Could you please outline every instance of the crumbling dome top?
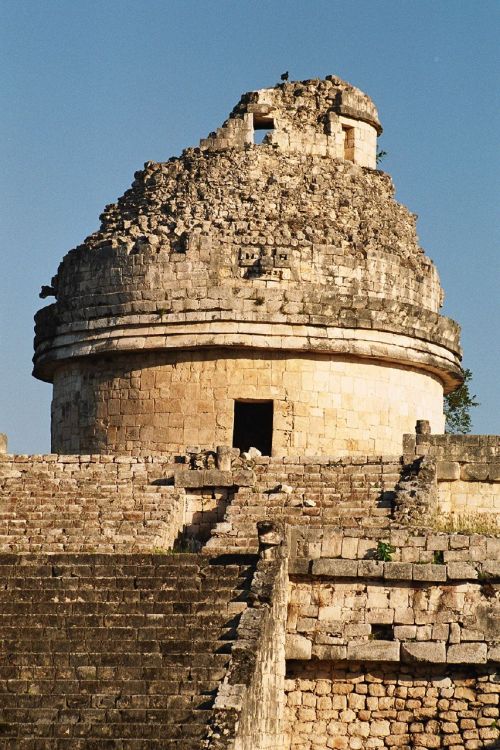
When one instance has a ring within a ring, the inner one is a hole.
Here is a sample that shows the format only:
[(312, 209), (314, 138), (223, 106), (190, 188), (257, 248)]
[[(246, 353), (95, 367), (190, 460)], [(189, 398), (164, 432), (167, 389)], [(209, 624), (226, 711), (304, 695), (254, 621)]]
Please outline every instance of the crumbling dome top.
[[(381, 129), (376, 108), (366, 94), (331, 75), (324, 80), (290, 82), (244, 95), (224, 124), (200, 144), (165, 163), (148, 162), (123, 197), (105, 209), (100, 229), (66, 255), (47, 293), (55, 292), (56, 302), (37, 313), (34, 375), (51, 381), (54, 369), (66, 360), (121, 351), (189, 349), (200, 347), (239, 347), (338, 354), (405, 364), (434, 373), (449, 390), (460, 381), (458, 325), (439, 314), (443, 296), (436, 269), (417, 242), (414, 215), (394, 200), (391, 178), (375, 168), (376, 138)], [(254, 142), (256, 129), (270, 129), (262, 143)]]
[(295, 82), (286, 82), (271, 88), (254, 91), (244, 94), (226, 122), (200, 144), (202, 149), (217, 150), (228, 148), (242, 148), (255, 142), (255, 131), (267, 130), (266, 142), (288, 151), (313, 154), (346, 159), (363, 166), (376, 167), (376, 138), (382, 131), (375, 106), (369, 97), (358, 89), (336, 77), (328, 76), (325, 80), (317, 79)]

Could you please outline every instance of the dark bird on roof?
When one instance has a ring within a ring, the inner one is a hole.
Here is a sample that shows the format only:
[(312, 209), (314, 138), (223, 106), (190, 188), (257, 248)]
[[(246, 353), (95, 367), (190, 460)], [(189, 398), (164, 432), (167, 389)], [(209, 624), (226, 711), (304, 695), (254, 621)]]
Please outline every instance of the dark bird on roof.
[(288, 81), (289, 77), (289, 72), (287, 71), (282, 74), (281, 75), (281, 81)]

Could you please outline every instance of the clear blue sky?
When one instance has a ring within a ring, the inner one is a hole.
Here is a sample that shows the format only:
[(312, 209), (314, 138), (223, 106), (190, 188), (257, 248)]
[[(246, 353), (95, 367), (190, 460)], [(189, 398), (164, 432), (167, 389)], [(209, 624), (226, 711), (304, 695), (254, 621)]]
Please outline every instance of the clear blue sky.
[(498, 151), (500, 2), (496, 0), (249, 0), (0, 0), (1, 126), (1, 229), (2, 247), (0, 319), (0, 430), (8, 433), (12, 452), (33, 453), (49, 451), (50, 386), (31, 378), (33, 313), (43, 304), (38, 295), (41, 285), (49, 282), (64, 254), (98, 227), (101, 209), (122, 194), (146, 160), (164, 161), (205, 136), (225, 119), (242, 92), (275, 84), (285, 69), (293, 80), (336, 74), (364, 90), (375, 100), (385, 130), (379, 145), (389, 153), (382, 166), (394, 177), (398, 199), (419, 215), (418, 229), (422, 246), (438, 266), (446, 294), (445, 312), (463, 325), (464, 364), (474, 370), (473, 388), (483, 405), (473, 413), (475, 432), (498, 432), (498, 209), (500, 164)]

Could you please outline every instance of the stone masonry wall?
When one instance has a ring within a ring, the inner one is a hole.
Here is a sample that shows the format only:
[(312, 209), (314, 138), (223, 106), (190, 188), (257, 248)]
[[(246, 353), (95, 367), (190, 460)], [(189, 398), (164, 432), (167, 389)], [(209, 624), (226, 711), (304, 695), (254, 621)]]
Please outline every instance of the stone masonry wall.
[(400, 475), (401, 465), (399, 457), (354, 457), (341, 459), (335, 456), (317, 458), (289, 457), (272, 459), (261, 457), (254, 460), (254, 480), (245, 483), (234, 496), (222, 523), (216, 524), (207, 548), (220, 551), (230, 549), (234, 552), (256, 552), (258, 547), (256, 523), (263, 520), (279, 520), (288, 524), (296, 531), (321, 538), (327, 529), (338, 531), (356, 529), (361, 536), (371, 530), (373, 534), (382, 535), (390, 517), (393, 491)]
[(186, 446), (193, 445), (211, 449), (216, 445), (231, 445), (233, 440), (234, 401), (238, 399), (273, 400), (273, 455), (374, 455), (399, 453), (403, 434), (414, 427), (416, 419), (428, 419), (436, 431), (443, 428), (442, 385), (437, 377), (405, 367), (311, 353), (296, 355), (273, 351), (205, 349), (198, 352), (133, 354), (73, 363), (60, 367), (55, 373), (52, 412), (52, 451), (72, 453), (125, 453), (143, 455), (184, 451)]
[(474, 750), (498, 747), (498, 728), (500, 683), (495, 669), (486, 667), (456, 667), (444, 669), (432, 665), (395, 667), (389, 664), (368, 665), (318, 661), (305, 663), (289, 663), (286, 682), (287, 702), (286, 720), (287, 736), (286, 750), (366, 750), (370, 747), (405, 750), (424, 750), (428, 748), (446, 748), (450, 750)]
[(418, 482), (419, 474), (424, 474), (422, 467), (427, 467), (425, 482), (427, 486), (421, 486), (420, 494), (427, 493), (439, 512), (470, 522), (477, 514), (489, 517), (492, 527), (499, 516), (500, 508), (500, 437), (495, 435), (450, 435), (418, 434), (404, 436), (404, 460), (408, 463), (414, 462), (415, 481)]
[(329, 75), (324, 81), (316, 79), (298, 82), (287, 82), (270, 89), (264, 89), (245, 94), (224, 124), (199, 143), (202, 150), (242, 149), (254, 142), (254, 128), (264, 124), (272, 128), (263, 142), (272, 144), (285, 151), (320, 155), (333, 158), (347, 159), (355, 163), (372, 168), (376, 168), (376, 139), (381, 130), (375, 105), (364, 93), (338, 78)]
[[(439, 570), (415, 566), (413, 573), (418, 579), (400, 580), (403, 573), (401, 563), (386, 563), (384, 577), (375, 573), (377, 564), (357, 566), (350, 561), (319, 561), (312, 566), (312, 576), (292, 576), (290, 585), (287, 636), (287, 658), (381, 661), (439, 663), (483, 663), (500, 661), (500, 603), (498, 589), (499, 567), (497, 561), (495, 575), (486, 575), (478, 581), (477, 572), (464, 563), (454, 563)], [(361, 573), (357, 577), (348, 573), (356, 570)], [(436, 581), (442, 571), (443, 583)], [(411, 565), (407, 565), (411, 576)]]
[[(311, 750), (328, 747), (345, 750), (371, 748), (451, 748), (462, 750), (497, 747), (500, 736), (498, 723), (500, 687), (498, 664), (500, 660), (500, 541), (494, 537), (441, 534), (412, 535), (409, 530), (395, 528), (376, 539), (328, 528), (315, 535), (309, 530), (292, 529), (287, 634), (287, 748)], [(381, 550), (378, 542), (384, 541), (385, 549)], [(381, 551), (388, 559), (380, 559)]]
[(285, 643), (287, 588), (287, 558), (281, 554), (274, 560), (260, 560), (251, 587), (248, 607), (241, 617), (237, 632), (238, 638), (234, 645), (226, 679), (219, 687), (215, 703), (216, 716), (208, 744), (211, 750), (283, 750), (284, 745), (283, 730), (285, 694), (284, 688), (285, 668)]

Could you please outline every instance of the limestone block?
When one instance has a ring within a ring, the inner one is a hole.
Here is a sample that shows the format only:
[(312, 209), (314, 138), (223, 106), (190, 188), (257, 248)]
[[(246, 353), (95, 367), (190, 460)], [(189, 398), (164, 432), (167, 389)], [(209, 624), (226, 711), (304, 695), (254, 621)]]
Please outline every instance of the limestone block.
[(227, 472), (231, 472), (231, 463), (234, 453), (234, 449), (228, 446), (217, 446), (216, 450), (217, 460), (217, 467), (220, 471)]
[(231, 487), (235, 483), (231, 472), (225, 472), (214, 469), (212, 470), (180, 470), (175, 473), (175, 487), (190, 489), (206, 487)]
[(413, 579), (417, 581), (446, 581), (447, 577), (447, 565), (431, 564), (415, 564), (413, 567)]
[(336, 661), (341, 661), (347, 659), (347, 647), (340, 645), (319, 645), (315, 644), (312, 648), (312, 657), (319, 660)]
[(478, 578), (478, 573), (475, 567), (465, 562), (449, 562), (446, 567), (448, 579), (453, 580), (474, 580)]
[(487, 643), (470, 642), (472, 643), (465, 643), (450, 645), (447, 652), (447, 662), (450, 663), (477, 664), (486, 663), (487, 657)]
[(401, 657), (402, 661), (413, 662), (446, 663), (446, 646), (444, 643), (430, 642), (409, 642), (401, 644)]
[(360, 577), (371, 578), (382, 578), (384, 573), (384, 562), (380, 561), (372, 560), (360, 560), (358, 563), (358, 574)]
[(488, 656), (487, 654), (488, 661), (496, 662), (496, 663), (500, 662), (500, 645), (496, 644), (495, 645), (489, 646), (488, 651)]
[(347, 659), (353, 661), (388, 662), (399, 661), (400, 657), (400, 643), (393, 641), (367, 641), (363, 642), (350, 642), (347, 647)]
[(0, 454), (6, 454), (7, 452), (8, 439), (6, 434), (4, 433), (0, 433)]
[(310, 660), (312, 653), (312, 641), (305, 637), (300, 635), (286, 635), (285, 654), (287, 659)]
[(411, 580), (413, 576), (413, 565), (410, 563), (386, 562), (384, 566), (384, 578), (394, 580)]
[(438, 461), (436, 465), (436, 477), (438, 481), (442, 480), (453, 481), (460, 479), (460, 465), (458, 462), (450, 461)]
[(486, 541), (486, 556), (488, 560), (493, 560), (500, 561), (500, 537), (495, 538), (488, 538)]
[(483, 575), (487, 577), (494, 578), (500, 578), (500, 561), (491, 560), (487, 560), (482, 563), (481, 570)]
[(461, 479), (465, 481), (484, 481), (488, 479), (489, 469), (488, 464), (484, 463), (467, 463), (462, 466), (461, 471)]
[(395, 639), (401, 641), (412, 640), (416, 638), (417, 629), (415, 625), (396, 625), (394, 628), (394, 635)]
[(339, 557), (341, 553), (342, 543), (342, 537), (338, 535), (339, 536), (330, 537), (322, 540), (321, 547), (321, 553), (322, 557), (328, 558), (332, 558)]
[(358, 562), (354, 560), (349, 560), (322, 558), (323, 559), (314, 560), (312, 564), (312, 574), (317, 575), (333, 577), (356, 577), (358, 572)]
[(288, 570), (289, 574), (300, 575), (305, 575), (309, 573), (310, 563), (309, 559), (303, 558), (293, 558), (289, 560), (288, 566)]
[(359, 540), (356, 538), (344, 537), (342, 541), (342, 549), (341, 554), (342, 558), (355, 560), (357, 557), (358, 546)]

